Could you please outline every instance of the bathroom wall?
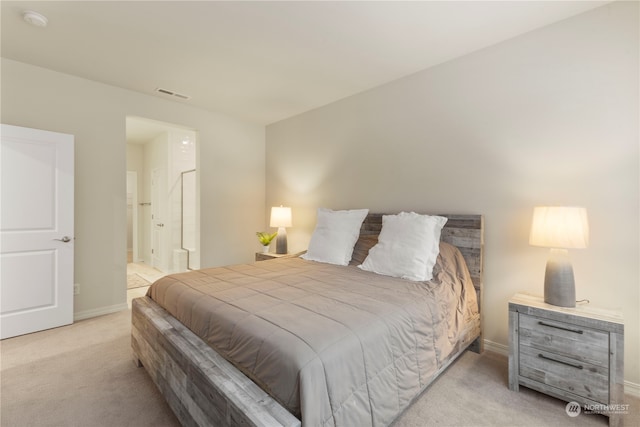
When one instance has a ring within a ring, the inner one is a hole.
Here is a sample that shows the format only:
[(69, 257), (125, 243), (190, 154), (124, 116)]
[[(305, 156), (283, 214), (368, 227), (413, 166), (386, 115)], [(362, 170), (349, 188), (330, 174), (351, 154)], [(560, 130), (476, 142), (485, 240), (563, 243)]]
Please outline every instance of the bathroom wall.
[[(173, 259), (170, 265), (170, 272), (186, 271), (188, 267), (192, 269), (199, 264), (198, 243), (195, 238), (199, 233), (199, 225), (197, 221), (197, 175), (193, 172), (196, 168), (196, 132), (189, 130), (173, 130), (168, 133), (168, 161), (169, 167), (168, 186), (168, 194), (171, 208), (169, 213), (171, 226), (170, 233), (170, 246)], [(190, 249), (184, 251), (183, 246)]]

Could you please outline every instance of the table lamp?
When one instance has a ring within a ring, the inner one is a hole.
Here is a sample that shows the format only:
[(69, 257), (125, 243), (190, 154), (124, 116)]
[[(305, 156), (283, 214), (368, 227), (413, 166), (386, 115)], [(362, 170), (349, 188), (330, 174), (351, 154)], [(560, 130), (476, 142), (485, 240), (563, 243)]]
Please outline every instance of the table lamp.
[(530, 245), (551, 248), (545, 271), (544, 292), (544, 299), (546, 303), (563, 307), (575, 307), (576, 303), (575, 283), (572, 265), (569, 258), (567, 249), (584, 248), (588, 247), (589, 233), (586, 208), (578, 207), (535, 207), (533, 217), (529, 240)]
[(279, 207), (272, 207), (271, 211), (270, 226), (279, 228), (276, 243), (276, 254), (287, 254), (287, 239), (285, 227), (292, 227), (292, 215), (290, 207), (283, 207), (282, 205)]

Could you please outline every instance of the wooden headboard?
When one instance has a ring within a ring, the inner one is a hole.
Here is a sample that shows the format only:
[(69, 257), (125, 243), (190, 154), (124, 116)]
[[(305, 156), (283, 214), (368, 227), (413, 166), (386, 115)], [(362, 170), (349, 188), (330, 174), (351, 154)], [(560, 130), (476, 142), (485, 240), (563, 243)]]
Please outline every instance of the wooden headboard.
[[(441, 240), (457, 247), (461, 252), (467, 264), (476, 292), (480, 313), (482, 309), (483, 293), (483, 260), (484, 238), (484, 221), (482, 215), (471, 215), (437, 214), (437, 215), (449, 218), (443, 229), (441, 235)], [(382, 216), (385, 214), (371, 213), (365, 219), (361, 228), (361, 235), (376, 235), (380, 233), (382, 226)], [(478, 352), (482, 352), (482, 335), (474, 346)]]

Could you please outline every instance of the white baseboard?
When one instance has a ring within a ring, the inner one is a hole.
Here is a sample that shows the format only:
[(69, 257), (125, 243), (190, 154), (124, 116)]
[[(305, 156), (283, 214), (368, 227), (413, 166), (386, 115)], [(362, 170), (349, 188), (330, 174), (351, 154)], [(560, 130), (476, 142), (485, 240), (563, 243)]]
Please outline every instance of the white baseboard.
[[(508, 346), (498, 343), (484, 339), (484, 349), (504, 356), (509, 356), (509, 350)], [(640, 398), (640, 384), (635, 383), (628, 381), (624, 381), (624, 389), (625, 393), (634, 397)]]
[(640, 398), (640, 384), (629, 382), (631, 381), (624, 381), (624, 388), (625, 394), (627, 394), (637, 398)]
[(509, 355), (509, 350), (508, 346), (498, 343), (484, 339), (484, 348), (485, 350), (500, 354), (500, 355), (507, 356)]
[(90, 310), (86, 310), (81, 312), (74, 313), (74, 322), (77, 321), (99, 316), (113, 313), (129, 309), (126, 302), (124, 303)]

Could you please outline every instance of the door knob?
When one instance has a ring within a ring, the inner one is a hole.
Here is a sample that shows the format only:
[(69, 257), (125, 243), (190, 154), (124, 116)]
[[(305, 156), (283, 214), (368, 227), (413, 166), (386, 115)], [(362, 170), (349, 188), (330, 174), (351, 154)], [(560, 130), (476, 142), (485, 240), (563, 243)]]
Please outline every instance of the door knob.
[(60, 241), (66, 243), (71, 241), (71, 238), (69, 236), (65, 236), (60, 239), (52, 239), (55, 240)]

